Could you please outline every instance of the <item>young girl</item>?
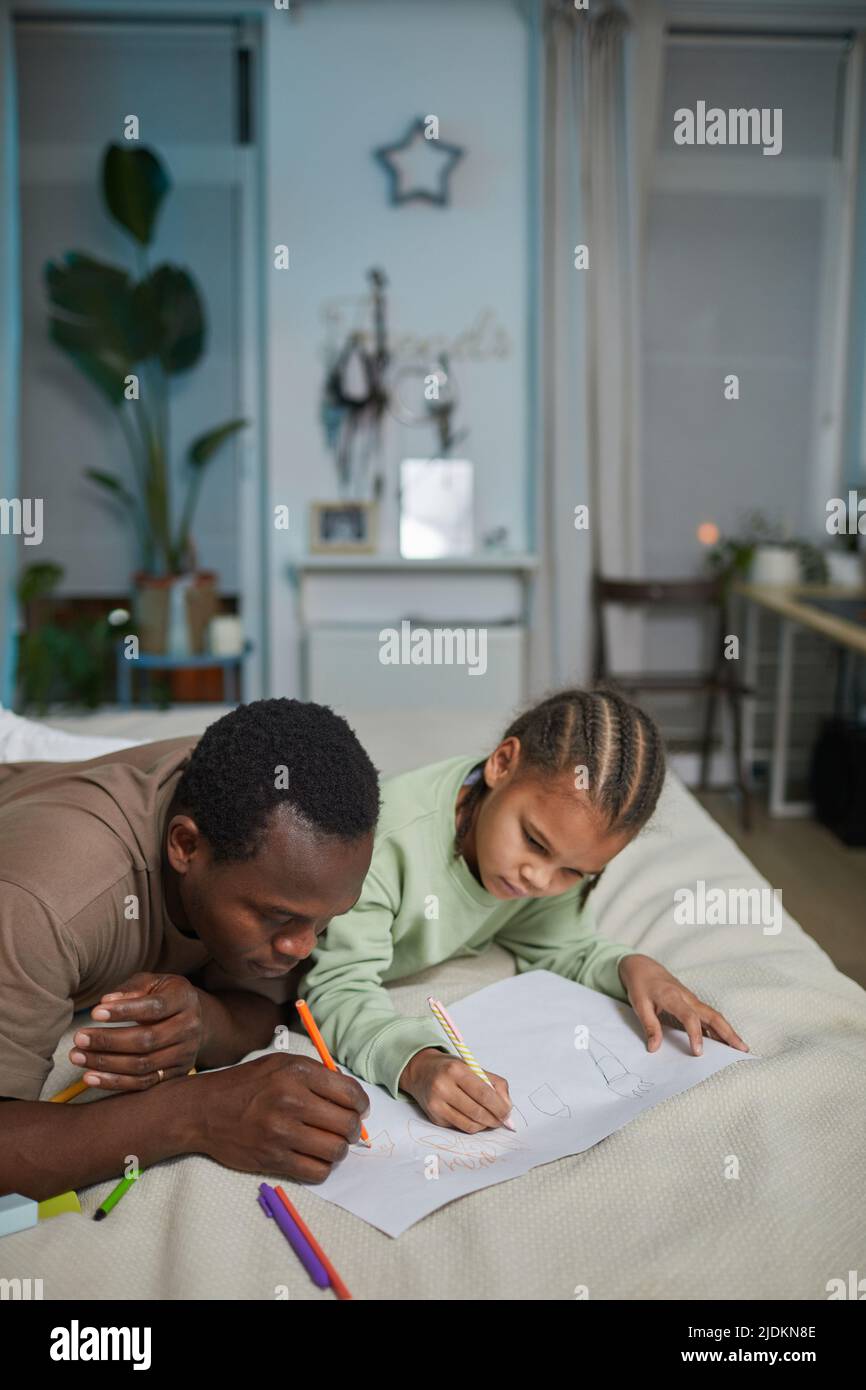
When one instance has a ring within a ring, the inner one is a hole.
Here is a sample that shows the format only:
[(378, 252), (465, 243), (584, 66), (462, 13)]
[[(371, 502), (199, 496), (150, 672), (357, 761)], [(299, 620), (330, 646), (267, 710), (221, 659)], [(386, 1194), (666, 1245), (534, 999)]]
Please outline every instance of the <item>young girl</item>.
[(612, 689), (568, 689), (555, 693), (515, 719), (487, 759), (463, 755), (387, 780), (373, 857), (359, 901), (348, 913), (332, 919), (314, 954), (305, 989), (306, 1000), (334, 1056), (366, 1080), (412, 1096), (433, 1122), (469, 1133), (501, 1125), (512, 1109), (506, 1081), (488, 1071), (493, 1090), (447, 1049), (435, 1019), (397, 1016), (383, 985), (459, 955), (476, 955), (494, 940), (514, 954), (519, 972), (541, 967), (631, 1004), (645, 1029), (650, 1052), (660, 1046), (662, 1011), (684, 1026), (694, 1055), (702, 1051), (702, 1033), (747, 1051), (747, 1047), (722, 1016), (697, 997), (656, 961), (596, 934), (585, 902), (607, 864), (637, 835), (654, 810), (665, 776), (661, 735), (651, 718)]

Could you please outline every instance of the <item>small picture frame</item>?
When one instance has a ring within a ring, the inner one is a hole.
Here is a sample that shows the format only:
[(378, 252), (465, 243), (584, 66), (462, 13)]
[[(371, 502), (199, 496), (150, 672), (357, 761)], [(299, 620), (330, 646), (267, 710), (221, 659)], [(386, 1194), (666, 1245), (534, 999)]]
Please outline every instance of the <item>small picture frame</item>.
[(352, 500), (337, 501), (319, 501), (311, 503), (311, 524), (310, 549), (312, 553), (343, 554), (355, 554), (374, 553), (377, 545), (377, 505), (375, 501)]

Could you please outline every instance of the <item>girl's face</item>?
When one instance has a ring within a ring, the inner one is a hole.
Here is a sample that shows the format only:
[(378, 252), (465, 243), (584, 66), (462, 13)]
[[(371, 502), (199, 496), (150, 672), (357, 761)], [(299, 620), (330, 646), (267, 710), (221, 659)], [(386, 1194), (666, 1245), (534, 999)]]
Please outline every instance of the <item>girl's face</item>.
[[(464, 843), (464, 856), (471, 871), (489, 893), (500, 899), (553, 897), (568, 891), (583, 879), (597, 874), (632, 838), (628, 833), (611, 834), (591, 807), (587, 790), (576, 790), (571, 772), (555, 777), (520, 767), (520, 741), (514, 737), (504, 740), (485, 762), (483, 774), (487, 789)], [(466, 792), (458, 796), (458, 811)]]

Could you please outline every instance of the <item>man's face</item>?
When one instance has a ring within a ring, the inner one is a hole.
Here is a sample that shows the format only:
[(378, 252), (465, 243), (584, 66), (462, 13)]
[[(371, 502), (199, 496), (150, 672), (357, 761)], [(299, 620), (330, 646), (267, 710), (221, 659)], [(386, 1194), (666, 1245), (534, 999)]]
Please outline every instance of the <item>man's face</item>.
[(372, 855), (373, 833), (348, 841), (315, 835), (301, 825), (287, 806), (271, 812), (263, 845), (254, 858), (240, 861), (215, 861), (209, 844), (189, 816), (173, 816), (166, 830), (166, 857), (176, 872), (180, 903), (187, 922), (225, 973), (236, 978), (266, 978), (285, 975), (310, 955), (331, 917), (347, 912), (359, 898)]

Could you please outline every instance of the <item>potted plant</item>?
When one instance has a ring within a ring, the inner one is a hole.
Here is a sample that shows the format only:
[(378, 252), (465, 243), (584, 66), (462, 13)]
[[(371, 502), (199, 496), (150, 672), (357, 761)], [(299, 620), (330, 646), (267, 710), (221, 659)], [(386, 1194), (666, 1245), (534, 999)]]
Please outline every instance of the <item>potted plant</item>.
[(133, 577), (136, 620), (141, 651), (178, 654), (204, 651), (206, 626), (217, 607), (216, 576), (197, 570), (191, 529), (204, 471), (223, 444), (247, 422), (236, 418), (205, 431), (187, 447), (186, 496), (178, 510), (173, 496), (169, 446), (170, 380), (198, 365), (205, 351), (206, 332), (203, 302), (189, 271), (169, 263), (150, 267), (147, 252), (152, 243), (159, 211), (172, 183), (158, 155), (144, 147), (109, 144), (102, 158), (101, 188), (109, 214), (135, 242), (136, 273), (69, 250), (60, 262), (47, 262), (45, 276), (50, 307), (50, 339), (64, 351), (114, 410), (126, 439), (132, 463), (132, 483), (112, 473), (90, 467), (85, 473), (113, 503), (119, 505), (132, 521), (138, 541), (140, 567)]
[(785, 535), (780, 524), (770, 522), (764, 513), (755, 510), (741, 518), (742, 531), (740, 535), (721, 538), (707, 556), (708, 567), (715, 573), (722, 575), (728, 582), (743, 577), (751, 582), (772, 584), (825, 583), (827, 578), (827, 565), (822, 552), (807, 540)]
[(114, 645), (127, 628), (130, 615), (126, 610), (116, 609), (103, 616), (91, 617), (77, 614), (63, 622), (57, 620), (54, 592), (64, 573), (63, 568), (49, 561), (26, 566), (18, 582), (17, 595), (24, 622), (18, 645), (17, 670), (20, 708), (34, 707), (42, 715), (55, 702), (82, 704), (91, 709), (99, 706), (111, 674), (111, 661)]

